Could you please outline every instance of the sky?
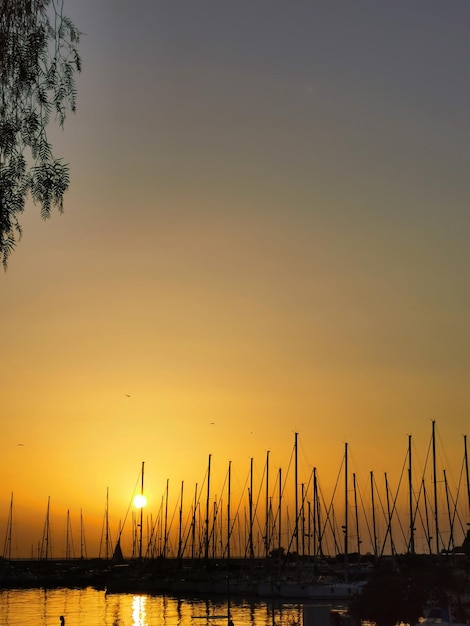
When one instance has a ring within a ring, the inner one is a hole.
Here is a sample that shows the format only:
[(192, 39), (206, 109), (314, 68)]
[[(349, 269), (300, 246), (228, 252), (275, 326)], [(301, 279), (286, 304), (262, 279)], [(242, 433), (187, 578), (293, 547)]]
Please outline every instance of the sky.
[(167, 1), (65, 0), (65, 11), (80, 30), (83, 70), (78, 79), (77, 113), (68, 117), (63, 130), (50, 127), (55, 153), (70, 165), (71, 186), (65, 197), (64, 213), (42, 222), (39, 209), (30, 202), (22, 218), (23, 236), (0, 279), (2, 338), (2, 453), (0, 457), (0, 539), (4, 533), (12, 492), (14, 496), (15, 551), (27, 555), (40, 540), (49, 496), (58, 557), (63, 549), (67, 509), (77, 530), (82, 509), (91, 553), (98, 551), (107, 495), (113, 533), (124, 518), (144, 461), (148, 510), (156, 514), (168, 479), (173, 503), (183, 480), (188, 494), (203, 483), (210, 454), (213, 492), (220, 495), (229, 462), (241, 493), (253, 457), (255, 482), (260, 485), (268, 449), (272, 474), (289, 466), (296, 431), (299, 435), (300, 474), (305, 482), (315, 466), (327, 491), (333, 489), (347, 442), (351, 467), (366, 491), (369, 472), (388, 473), (397, 486), (411, 433), (418, 473), (424, 466), (434, 419), (439, 433), (439, 464), (457, 485), (463, 456), (463, 435), (469, 431), (470, 311), (469, 271), (470, 59), (469, 2), (336, 0), (231, 2), (175, 0)]

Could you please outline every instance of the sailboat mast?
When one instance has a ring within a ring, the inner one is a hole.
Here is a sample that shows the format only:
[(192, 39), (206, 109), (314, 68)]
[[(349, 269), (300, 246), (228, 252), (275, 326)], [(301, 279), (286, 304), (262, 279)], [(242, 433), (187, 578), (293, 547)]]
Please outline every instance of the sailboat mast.
[[(321, 501), (318, 484), (317, 469), (318, 468), (314, 468), (315, 476), (315, 500), (317, 525), (318, 547), (317, 551), (319, 556), (323, 557), (324, 553), (323, 549), (324, 529), (323, 522), (321, 512)], [(329, 515), (327, 511), (326, 516), (327, 521)]]
[(196, 519), (197, 503), (197, 499), (198, 483), (195, 484), (194, 503), (193, 507), (192, 526), (192, 539), (191, 554), (191, 558), (194, 559), (195, 553), (195, 547), (196, 525)]
[(410, 531), (409, 546), (409, 551), (412, 555), (415, 553), (414, 528), (413, 500), (412, 470), (412, 456), (411, 439), (411, 435), (408, 435), (408, 469), (409, 491), (409, 527)]
[(298, 501), (298, 434), (299, 433), (295, 432), (294, 453), (294, 457), (295, 465), (294, 463), (295, 472), (294, 470), (295, 492), (295, 531), (294, 529), (296, 544), (296, 554), (299, 555), (299, 539), (298, 518), (299, 514)]
[(307, 536), (308, 540), (307, 545), (307, 549), (308, 557), (310, 558), (312, 554), (312, 504), (309, 499), (307, 502), (307, 511), (308, 509), (307, 518)]
[(449, 521), (449, 542), (447, 548), (448, 552), (449, 551), (454, 549), (454, 522), (450, 506), (449, 485), (447, 481), (447, 474), (446, 470), (442, 470), (444, 475), (444, 484), (446, 495), (447, 514)]
[(11, 560), (12, 540), (13, 511), (13, 491), (11, 494), (7, 530), (5, 538), (3, 553), (3, 558), (6, 559)]
[(428, 506), (428, 502), (425, 482), (423, 477), (422, 481), (422, 485), (423, 495), (425, 510), (426, 532), (426, 539), (428, 546), (429, 554), (432, 554), (432, 550), (431, 543), (432, 538), (430, 534), (430, 526)]
[(391, 552), (393, 558), (395, 555), (395, 548), (392, 533), (392, 516), (393, 514), (390, 507), (390, 493), (387, 474), (385, 471), (384, 475), (385, 481), (386, 497), (387, 509), (388, 527), (388, 531), (390, 536), (390, 540)]
[(439, 555), (439, 535), (438, 512), (437, 480), (436, 459), (436, 452), (435, 429), (435, 419), (432, 422), (432, 449), (433, 471), (434, 506), (435, 528), (436, 555)]
[(443, 472), (446, 500), (447, 511), (449, 523), (450, 531), (449, 537), (449, 541), (447, 549), (449, 551), (454, 548), (453, 525), (453, 520), (451, 512), (449, 493), (446, 471), (444, 468)]
[(229, 461), (228, 469), (227, 492), (227, 622), (229, 625), (232, 623), (231, 616), (231, 602), (230, 593), (231, 589), (230, 584), (230, 579), (231, 541), (231, 461)]
[(48, 496), (48, 500), (47, 507), (45, 524), (42, 543), (41, 548), (41, 556), (44, 560), (48, 560), (49, 555), (50, 527), (50, 496)]
[(167, 531), (168, 525), (168, 508), (169, 486), (169, 480), (168, 478), (166, 482), (165, 503), (165, 509), (164, 532), (164, 537), (163, 554), (163, 558), (166, 558), (168, 529)]
[[(142, 559), (142, 554), (143, 532), (143, 505), (140, 508), (140, 518), (139, 541), (139, 559)], [(143, 503), (144, 487), (144, 467), (145, 463), (143, 460), (141, 471), (141, 491), (142, 501)]]
[(317, 554), (317, 485), (316, 466), (313, 469), (313, 525), (312, 529), (313, 547), (313, 554), (314, 564)]
[(253, 465), (254, 461), (253, 456), (250, 460), (250, 476), (249, 499), (249, 554), (250, 560), (254, 558), (253, 532)]
[(301, 483), (301, 507), (299, 513), (301, 523), (300, 527), (301, 535), (302, 556), (306, 555), (305, 554), (305, 516), (304, 512), (305, 492), (305, 483)]
[(182, 559), (182, 527), (183, 505), (183, 497), (184, 485), (184, 481), (182, 481), (181, 484), (180, 500), (179, 517), (179, 528), (178, 551), (178, 559)]
[(371, 498), (372, 516), (373, 533), (374, 549), (374, 556), (376, 560), (378, 556), (377, 533), (376, 521), (375, 510), (375, 495), (374, 484), (373, 471), (370, 471)]
[(86, 558), (86, 550), (84, 533), (83, 518), (82, 509), (80, 509), (80, 559), (84, 559), (84, 554)]
[(346, 583), (350, 582), (349, 581), (349, 573), (348, 550), (348, 484), (348, 443), (345, 443), (345, 455), (344, 459), (345, 471), (345, 506), (344, 529), (344, 578)]
[(109, 487), (107, 487), (106, 494), (106, 498), (105, 521), (105, 559), (108, 560), (109, 558), (109, 544), (110, 540), (109, 535)]
[(268, 449), (266, 456), (266, 481), (265, 504), (266, 509), (265, 522), (265, 555), (267, 559), (269, 555), (270, 540), (269, 517), (269, 456), (270, 452)]
[(210, 483), (211, 458), (211, 456), (209, 453), (208, 462), (207, 490), (206, 503), (205, 530), (205, 552), (204, 554), (205, 560), (207, 563), (209, 556), (209, 519)]
[(279, 468), (279, 485), (278, 498), (279, 502), (278, 515), (278, 545), (279, 559), (281, 555), (282, 533), (282, 468)]
[(227, 495), (228, 499), (227, 506), (227, 558), (230, 565), (231, 553), (231, 461), (229, 461), (228, 472), (228, 476)]
[(464, 435), (464, 458), (466, 474), (467, 495), (468, 499), (468, 507), (469, 525), (470, 523), (470, 490), (469, 471), (469, 467), (467, 449), (467, 437), (468, 436)]
[(355, 519), (357, 543), (358, 563), (360, 559), (360, 545), (361, 543), (359, 531), (359, 522), (358, 507), (357, 498), (356, 479), (356, 475), (357, 474), (353, 473), (353, 489), (354, 497)]
[(67, 561), (70, 557), (70, 552), (69, 537), (70, 517), (70, 511), (68, 508), (67, 512), (66, 521), (66, 544), (65, 557)]

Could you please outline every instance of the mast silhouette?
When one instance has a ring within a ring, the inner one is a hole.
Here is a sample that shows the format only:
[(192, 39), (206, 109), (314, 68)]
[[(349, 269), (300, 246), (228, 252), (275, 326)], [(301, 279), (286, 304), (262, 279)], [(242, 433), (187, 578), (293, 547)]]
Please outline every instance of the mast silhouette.
[(254, 553), (253, 530), (253, 462), (253, 458), (250, 458), (250, 475), (249, 498), (249, 539), (248, 537), (249, 545), (249, 558), (254, 560)]
[(13, 515), (13, 491), (11, 495), (7, 527), (5, 538), (3, 553), (3, 558), (11, 561), (12, 543), (12, 537)]
[(349, 522), (348, 499), (348, 443), (345, 443), (345, 455), (344, 459), (345, 465), (345, 506), (344, 529), (344, 579), (347, 584), (349, 581), (349, 565), (348, 552), (349, 548), (348, 543), (348, 534), (349, 530), (348, 526)]
[(375, 497), (374, 482), (373, 471), (370, 471), (371, 500), (372, 514), (373, 538), (373, 546), (375, 561), (378, 557), (378, 548), (377, 531), (375, 509)]
[(296, 551), (297, 557), (299, 554), (299, 537), (298, 518), (299, 514), (298, 499), (298, 434), (299, 433), (295, 432), (294, 451), (294, 467), (295, 497), (295, 530), (294, 528), (295, 540)]
[(86, 547), (84, 529), (83, 520), (82, 509), (80, 509), (80, 559), (87, 558)]
[(435, 419), (432, 422), (432, 450), (433, 472), (433, 480), (434, 502), (435, 533), (435, 537), (436, 555), (439, 555), (440, 546), (439, 543), (439, 534), (438, 511), (438, 504), (437, 485), (436, 452), (435, 429)]
[(70, 560), (70, 559), (75, 557), (74, 550), (72, 531), (70, 515), (70, 511), (68, 508), (66, 519), (66, 547), (65, 556), (66, 560)]
[(207, 563), (209, 556), (209, 543), (210, 539), (209, 532), (209, 521), (210, 483), (211, 459), (211, 455), (210, 453), (208, 459), (207, 490), (206, 505), (205, 528), (205, 545), (204, 558)]
[(182, 481), (181, 484), (180, 500), (179, 515), (179, 526), (178, 549), (178, 559), (182, 559), (182, 530), (183, 508), (183, 499), (184, 485), (184, 481)]
[(41, 546), (40, 557), (41, 559), (48, 560), (49, 556), (53, 557), (51, 553), (52, 551), (50, 544), (50, 496), (48, 496), (48, 501), (47, 506), (46, 517)]
[[(140, 508), (140, 518), (139, 541), (139, 558), (141, 561), (142, 557), (143, 531), (143, 505)], [(140, 494), (142, 498), (141, 504), (143, 503), (144, 489), (144, 467), (145, 463), (143, 460), (142, 464), (141, 475), (141, 490)]]
[(388, 523), (387, 530), (389, 534), (390, 538), (390, 544), (392, 557), (396, 556), (395, 555), (395, 549), (392, 532), (392, 523), (393, 511), (390, 506), (390, 490), (389, 488), (387, 472), (384, 473), (386, 494), (387, 514)]
[(412, 456), (411, 439), (411, 435), (408, 435), (408, 470), (409, 492), (409, 529), (410, 533), (409, 540), (409, 552), (413, 555), (415, 552), (414, 524), (413, 501), (413, 494), (412, 471)]
[(432, 539), (430, 527), (429, 512), (428, 505), (428, 501), (426, 487), (424, 477), (422, 480), (423, 497), (424, 499), (425, 512), (426, 532), (426, 539), (428, 547), (429, 554), (432, 554), (432, 545), (431, 543)]
[(449, 491), (447, 479), (446, 471), (444, 468), (443, 472), (446, 501), (447, 511), (450, 531), (449, 536), (449, 540), (447, 548), (448, 552), (449, 551), (454, 548), (454, 524), (453, 517), (451, 511)]
[(169, 478), (166, 482), (165, 499), (165, 509), (164, 526), (163, 549), (163, 558), (166, 558), (167, 551), (168, 535), (168, 510), (169, 488)]
[[(470, 487), (469, 472), (469, 468), (467, 448), (467, 437), (468, 436), (464, 435), (464, 460), (466, 475), (467, 496), (468, 502), (468, 518), (470, 521)], [(466, 525), (470, 527), (470, 522)]]
[(360, 560), (360, 547), (361, 543), (359, 531), (359, 524), (358, 505), (357, 498), (356, 479), (356, 475), (357, 474), (353, 473), (353, 486), (354, 500), (355, 520), (356, 532), (357, 542), (358, 564)]
[(282, 533), (282, 468), (279, 468), (278, 473), (279, 474), (278, 497), (279, 504), (278, 509), (278, 550), (279, 562), (281, 562)]
[(266, 456), (266, 490), (265, 505), (266, 509), (265, 520), (265, 555), (267, 559), (269, 556), (270, 540), (269, 517), (269, 456), (270, 452), (268, 449)]
[(230, 569), (231, 561), (231, 461), (229, 461), (228, 470), (227, 493), (227, 621), (230, 626), (231, 622), (231, 599), (230, 595), (231, 591)]

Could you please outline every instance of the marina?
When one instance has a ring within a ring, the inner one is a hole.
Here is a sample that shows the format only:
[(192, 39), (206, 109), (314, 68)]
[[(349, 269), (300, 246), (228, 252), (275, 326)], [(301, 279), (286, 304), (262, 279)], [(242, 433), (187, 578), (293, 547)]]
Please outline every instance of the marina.
[[(331, 574), (331, 566), (323, 567), (334, 558), (343, 566), (342, 580), (349, 583), (349, 571), (364, 569), (386, 556), (398, 554), (422, 554), (459, 553), (470, 529), (470, 491), (467, 437), (463, 435), (462, 462), (452, 471), (438, 463), (435, 421), (432, 430), (424, 466), (416, 466), (416, 450), (409, 434), (399, 476), (384, 472), (383, 477), (371, 470), (367, 476), (357, 474), (351, 463), (349, 444), (345, 444), (334, 485), (327, 491), (322, 483), (321, 471), (316, 466), (300, 467), (298, 432), (294, 436), (294, 446), (286, 468), (271, 469), (268, 450), (261, 475), (255, 475), (252, 457), (242, 488), (238, 475), (237, 490), (233, 488), (234, 472), (230, 461), (222, 483), (214, 484), (212, 454), (208, 458), (206, 473), (189, 496), (185, 480), (175, 489), (167, 480), (164, 492), (159, 498), (145, 482), (145, 462), (143, 462), (125, 515), (118, 518), (110, 503), (110, 494), (107, 488), (100, 541), (94, 549), (87, 548), (86, 520), (81, 509), (78, 523), (69, 510), (60, 525), (65, 529), (58, 535), (57, 513), (52, 520), (51, 496), (47, 501), (42, 536), (26, 550), (15, 517), (14, 496), (12, 492), (8, 512), (4, 511), (4, 540), (2, 558), (7, 561), (22, 559), (48, 561), (96, 558), (118, 562), (140, 559), (174, 560), (186, 563), (239, 560), (278, 563), (279, 574), (284, 575), (302, 562), (310, 564), (317, 574)], [(157, 510), (148, 506), (146, 497), (149, 493), (160, 506)]]
[[(49, 506), (48, 502), (44, 532), (35, 558), (14, 559), (11, 554), (13, 507), (12, 497), (6, 530), (4, 556), (0, 560), (0, 589), (13, 592), (40, 589), (46, 593), (63, 590), (93, 590), (106, 596), (162, 597), (225, 603), (227, 624), (232, 617), (232, 604), (251, 603), (310, 605), (325, 604), (364, 616), (372, 605), (395, 595), (397, 617), (410, 614), (417, 618), (429, 600), (436, 599), (453, 604), (453, 610), (462, 620), (470, 617), (470, 530), (465, 531), (463, 510), (469, 502), (467, 442), (464, 436), (464, 458), (457, 491), (451, 489), (444, 473), (444, 492), (433, 478), (428, 486), (423, 476), (415, 480), (410, 436), (402, 472), (405, 479), (393, 493), (385, 474), (385, 495), (370, 476), (372, 514), (369, 520), (363, 502), (361, 508), (356, 473), (350, 474), (348, 443), (344, 447), (344, 455), (333, 495), (328, 504), (319, 486), (316, 468), (311, 472), (311, 482), (300, 483), (298, 468), (298, 436), (295, 432), (291, 473), (271, 487), (268, 453), (262, 482), (257, 487), (259, 493), (264, 493), (264, 508), (260, 495), (254, 500), (253, 465), (251, 461), (244, 517), (240, 516), (240, 504), (232, 502), (231, 469), (229, 465), (222, 497), (214, 498), (211, 489), (211, 455), (203, 485), (197, 490), (188, 514), (183, 508), (183, 488), (175, 512), (170, 516), (168, 510), (168, 483), (159, 516), (144, 517), (146, 501), (145, 465), (143, 461), (132, 499), (137, 511), (126, 526), (127, 514), (113, 542), (109, 525), (107, 494), (103, 533), (106, 549), (103, 556), (88, 558), (83, 555), (83, 531), (80, 527), (80, 557), (75, 556), (70, 518), (67, 514), (65, 558), (54, 558)], [(437, 474), (435, 447), (435, 425), (433, 421), (429, 460), (434, 478)], [(372, 550), (364, 551), (360, 537), (368, 529)], [(417, 526), (426, 537), (425, 550), (417, 548)], [(132, 535), (132, 553), (126, 550), (126, 533)], [(294, 478), (289, 498), (282, 488)], [(293, 509), (295, 519), (289, 518), (287, 501)], [(402, 531), (401, 550), (395, 532)], [(404, 500), (400, 495), (400, 488), (409, 494)], [(277, 508), (273, 505), (277, 488)]]

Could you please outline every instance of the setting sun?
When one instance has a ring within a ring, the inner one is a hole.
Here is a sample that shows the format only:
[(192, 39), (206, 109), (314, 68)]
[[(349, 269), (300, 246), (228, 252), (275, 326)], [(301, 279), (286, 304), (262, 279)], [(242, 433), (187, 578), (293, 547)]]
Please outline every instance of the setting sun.
[(134, 498), (133, 502), (135, 507), (140, 509), (141, 508), (145, 507), (147, 503), (147, 501), (146, 497), (142, 494), (137, 494)]

